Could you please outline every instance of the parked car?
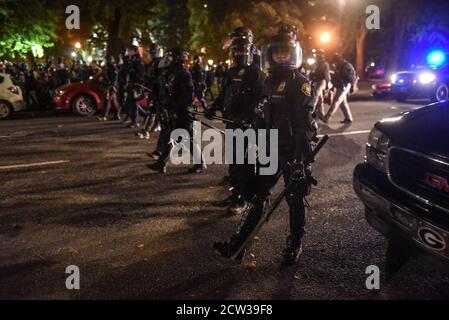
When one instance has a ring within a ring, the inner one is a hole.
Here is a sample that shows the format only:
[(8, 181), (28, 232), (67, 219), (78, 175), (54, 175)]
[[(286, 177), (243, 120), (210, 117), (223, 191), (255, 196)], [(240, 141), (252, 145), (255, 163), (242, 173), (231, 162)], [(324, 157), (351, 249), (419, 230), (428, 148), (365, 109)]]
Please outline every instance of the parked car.
[(377, 81), (373, 81), (372, 88), (372, 94), (375, 99), (383, 99), (391, 95), (391, 82), (388, 80), (375, 80)]
[(366, 149), (365, 162), (355, 168), (353, 182), (355, 191), (365, 206), (366, 218), (370, 225), (394, 242), (400, 242), (413, 251), (421, 249), (442, 261), (449, 262), (449, 101), (429, 105), (412, 111), (408, 111), (376, 123), (370, 134)]
[[(68, 112), (72, 112), (81, 116), (93, 116), (98, 111), (104, 110), (105, 106), (106, 94), (107, 88), (103, 85), (103, 81), (102, 77), (98, 77), (85, 81), (64, 85), (55, 89), (53, 96), (53, 101), (57, 111)], [(144, 108), (146, 108), (148, 104), (146, 98), (139, 101), (139, 104)]]
[(429, 99), (433, 102), (439, 102), (449, 99), (449, 65), (441, 68), (418, 67), (408, 70), (395, 73), (391, 77), (393, 95), (397, 101), (404, 102), (410, 98), (424, 98)]
[(0, 119), (4, 119), (8, 118), (15, 112), (21, 111), (25, 109), (25, 105), (20, 87), (15, 85), (10, 75), (5, 73), (0, 73)]

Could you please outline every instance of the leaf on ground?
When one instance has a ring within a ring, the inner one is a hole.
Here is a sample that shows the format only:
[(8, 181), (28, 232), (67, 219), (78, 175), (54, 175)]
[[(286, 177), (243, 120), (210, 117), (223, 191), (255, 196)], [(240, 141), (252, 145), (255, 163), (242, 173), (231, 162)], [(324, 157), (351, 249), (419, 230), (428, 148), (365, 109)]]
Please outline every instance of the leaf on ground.
[(244, 266), (244, 268), (247, 270), (252, 270), (256, 269), (256, 262), (254, 261), (252, 261), (247, 263)]

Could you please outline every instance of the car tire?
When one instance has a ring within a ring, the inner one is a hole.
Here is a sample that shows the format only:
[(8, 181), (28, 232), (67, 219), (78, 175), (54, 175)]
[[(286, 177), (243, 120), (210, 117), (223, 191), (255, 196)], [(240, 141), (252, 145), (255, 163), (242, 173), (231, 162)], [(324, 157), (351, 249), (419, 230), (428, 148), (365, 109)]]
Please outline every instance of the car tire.
[(386, 276), (387, 280), (390, 280), (409, 260), (415, 253), (416, 250), (406, 241), (399, 236), (394, 234), (389, 236), (388, 240), (388, 244), (386, 252), (385, 267)]
[(386, 94), (382, 93), (382, 94), (377, 93), (373, 93), (373, 97), (378, 100), (381, 100), (386, 98)]
[(83, 94), (78, 96), (73, 99), (72, 104), (72, 108), (74, 113), (84, 117), (90, 117), (94, 115), (95, 115), (97, 107), (95, 102), (93, 98), (89, 95), (87, 95)]
[(408, 98), (407, 94), (396, 94), (395, 96), (395, 100), (398, 102), (402, 102), (402, 103), (407, 101)]
[(12, 116), (13, 112), (13, 108), (12, 105), (8, 102), (3, 100), (0, 100), (0, 120), (6, 119)]
[(431, 98), (432, 102), (440, 102), (449, 99), (449, 87), (447, 83), (443, 83), (443, 82), (437, 84), (435, 91)]

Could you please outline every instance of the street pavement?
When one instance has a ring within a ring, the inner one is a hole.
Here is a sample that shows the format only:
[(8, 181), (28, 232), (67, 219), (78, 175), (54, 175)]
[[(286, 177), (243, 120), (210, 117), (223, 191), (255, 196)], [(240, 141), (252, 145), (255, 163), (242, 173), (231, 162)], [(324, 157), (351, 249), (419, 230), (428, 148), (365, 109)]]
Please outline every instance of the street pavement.
[[(388, 282), (383, 274), (387, 241), (365, 222), (363, 206), (352, 189), (353, 168), (364, 159), (365, 144), (370, 130), (376, 121), (402, 111), (421, 106), (426, 102), (398, 103), (391, 100), (377, 101), (365, 96), (358, 96), (351, 103), (355, 121), (350, 125), (341, 125), (342, 115), (339, 110), (328, 125), (320, 124), (320, 134), (331, 134), (331, 138), (318, 157), (313, 169), (319, 183), (308, 199), (310, 206), (302, 260), (296, 267), (282, 267), (280, 254), (284, 246), (288, 228), (288, 210), (284, 201), (253, 243), (242, 266), (220, 259), (211, 249), (213, 241), (227, 239), (235, 230), (239, 217), (229, 216), (225, 209), (214, 206), (214, 202), (227, 197), (227, 189), (219, 184), (227, 171), (226, 165), (211, 165), (205, 173), (194, 175), (185, 173), (189, 166), (169, 166), (166, 176), (147, 170), (146, 165), (153, 162), (146, 153), (154, 150), (157, 134), (152, 135), (150, 141), (137, 139), (133, 130), (116, 121), (102, 122), (70, 115), (37, 115), (24, 114), (0, 123), (0, 299), (412, 299), (437, 299), (449, 297), (448, 273), (431, 265), (421, 257), (414, 257)], [(365, 269), (371, 265), (379, 266), (381, 273), (381, 290), (367, 290)], [(80, 290), (67, 290), (65, 285), (68, 265), (77, 265), (80, 270)], [(280, 181), (275, 192), (282, 190)]]

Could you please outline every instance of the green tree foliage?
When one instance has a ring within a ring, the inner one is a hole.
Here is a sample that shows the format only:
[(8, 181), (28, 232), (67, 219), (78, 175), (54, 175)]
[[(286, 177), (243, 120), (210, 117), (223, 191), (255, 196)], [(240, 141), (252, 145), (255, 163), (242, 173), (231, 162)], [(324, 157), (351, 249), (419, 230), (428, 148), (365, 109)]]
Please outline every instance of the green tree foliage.
[(0, 55), (8, 55), (13, 57), (30, 55), (31, 54), (40, 58), (43, 54), (43, 48), (53, 47), (56, 36), (55, 31), (59, 20), (57, 15), (45, 5), (44, 1), (38, 0), (0, 0)]
[(235, 10), (228, 19), (232, 26), (232, 27), (245, 26), (250, 27), (255, 35), (255, 41), (258, 46), (266, 44), (269, 40), (277, 31), (279, 23), (284, 22), (295, 26), (299, 29), (300, 35), (305, 33), (302, 21), (302, 14), (301, 5), (296, 2), (286, 1), (261, 1), (250, 6), (249, 10)]

